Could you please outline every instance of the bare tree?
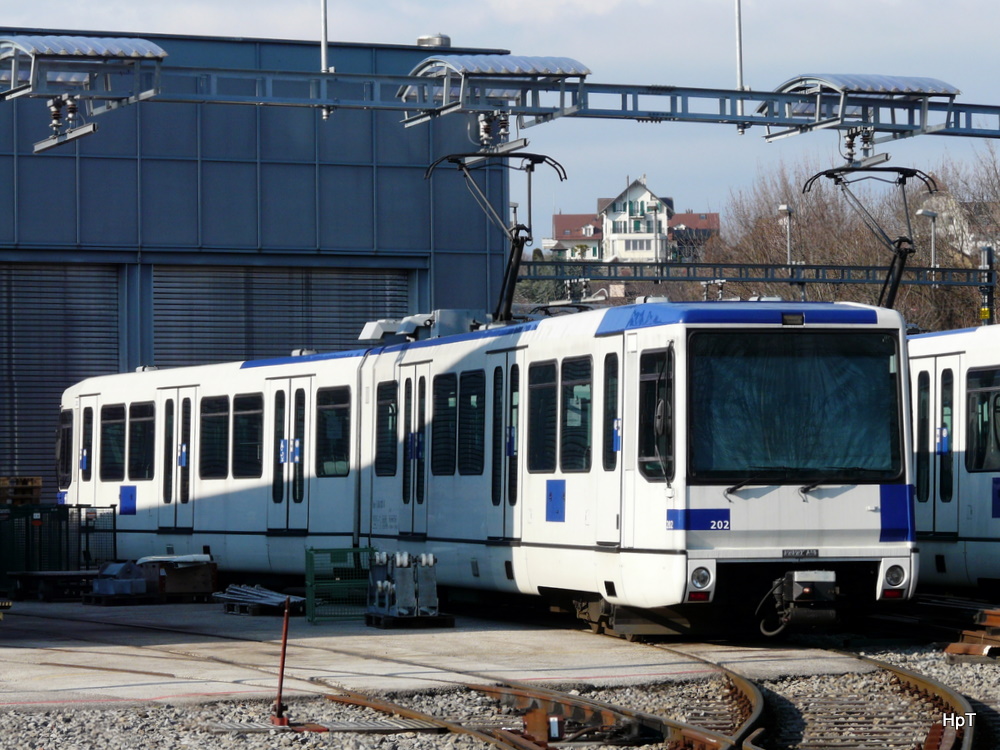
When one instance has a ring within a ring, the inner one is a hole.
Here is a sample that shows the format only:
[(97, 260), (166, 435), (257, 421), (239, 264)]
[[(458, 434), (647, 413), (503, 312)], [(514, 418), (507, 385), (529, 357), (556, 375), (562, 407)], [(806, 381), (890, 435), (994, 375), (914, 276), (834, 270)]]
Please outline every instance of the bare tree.
[[(842, 188), (833, 180), (821, 177), (811, 182), (808, 192), (803, 188), (819, 170), (806, 162), (789, 169), (784, 163), (775, 171), (761, 174), (756, 184), (747, 190), (732, 194), (726, 223), (727, 235), (711, 251), (712, 261), (786, 265), (790, 230), (792, 263), (831, 266), (864, 266), (888, 269), (894, 254), (845, 198)], [(913, 220), (913, 214), (929, 197), (919, 180), (906, 185), (906, 204), (893, 176), (859, 173), (849, 187), (890, 241), (905, 236), (915, 250), (907, 260), (909, 265), (929, 266), (930, 223)], [(978, 318), (978, 290), (967, 288), (902, 285), (895, 305), (915, 327), (926, 330), (974, 325)], [(726, 293), (743, 296), (758, 295), (793, 298), (803, 293), (811, 300), (845, 300), (877, 304), (883, 289), (880, 283), (795, 285), (792, 271), (788, 283), (729, 284)], [(973, 267), (973, 260), (946, 238), (938, 235), (936, 244), (938, 265), (949, 267)], [(991, 174), (1000, 190), (1000, 164), (994, 159)], [(779, 205), (791, 206), (793, 214), (778, 212)]]

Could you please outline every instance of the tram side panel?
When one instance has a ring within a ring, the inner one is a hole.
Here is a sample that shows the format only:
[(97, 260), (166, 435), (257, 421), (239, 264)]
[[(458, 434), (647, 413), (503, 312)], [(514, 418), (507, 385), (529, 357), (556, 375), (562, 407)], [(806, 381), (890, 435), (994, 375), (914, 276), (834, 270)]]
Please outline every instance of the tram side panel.
[[(487, 356), (482, 342), (436, 340), (391, 346), (369, 357), (364, 373), (367, 422), (361, 426), (362, 444), (371, 458), (362, 462), (362, 531), (376, 548), (420, 554), (429, 551), (438, 557), (438, 582), (455, 586), (517, 590), (511, 548), (515, 541), (515, 505), (501, 496), (506, 488), (517, 485), (517, 474), (507, 449), (515, 450), (516, 423), (510, 432), (501, 429), (518, 395), (510, 396), (510, 371), (517, 380), (516, 358)], [(503, 350), (507, 345), (491, 339), (490, 344)]]
[(916, 336), (910, 338), (916, 475), (916, 513), (922, 553), (922, 580), (934, 584), (1000, 589), (1000, 402), (1000, 358), (996, 353), (1000, 344), (1000, 329), (989, 327)]

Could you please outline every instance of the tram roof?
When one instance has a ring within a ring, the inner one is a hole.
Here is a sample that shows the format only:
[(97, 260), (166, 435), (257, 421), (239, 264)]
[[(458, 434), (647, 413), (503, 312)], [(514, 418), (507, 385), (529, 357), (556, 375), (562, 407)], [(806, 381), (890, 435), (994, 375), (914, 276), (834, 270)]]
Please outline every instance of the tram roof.
[(609, 308), (597, 330), (597, 335), (611, 335), (634, 329), (673, 324), (737, 324), (788, 325), (788, 315), (802, 315), (801, 324), (873, 324), (878, 322), (878, 312), (875, 308), (850, 306), (828, 302), (775, 302), (716, 301), (699, 303), (662, 303)]

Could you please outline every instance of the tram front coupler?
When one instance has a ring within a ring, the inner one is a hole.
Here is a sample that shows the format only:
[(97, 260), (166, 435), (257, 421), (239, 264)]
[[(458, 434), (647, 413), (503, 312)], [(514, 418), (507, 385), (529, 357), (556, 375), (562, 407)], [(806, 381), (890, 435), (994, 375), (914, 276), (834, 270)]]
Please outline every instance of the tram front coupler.
[[(757, 615), (761, 617), (760, 630), (766, 636), (778, 635), (789, 626), (807, 626), (826, 625), (836, 621), (835, 603), (838, 592), (835, 572), (824, 570), (789, 571), (781, 578), (775, 580), (771, 589), (757, 608)], [(768, 611), (769, 598), (773, 609)]]

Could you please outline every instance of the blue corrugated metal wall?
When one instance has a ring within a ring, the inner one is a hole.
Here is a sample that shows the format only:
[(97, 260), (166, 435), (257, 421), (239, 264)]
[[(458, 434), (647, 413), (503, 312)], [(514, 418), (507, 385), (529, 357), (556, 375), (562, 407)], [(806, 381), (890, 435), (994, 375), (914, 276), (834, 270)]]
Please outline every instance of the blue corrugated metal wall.
[[(333, 298), (359, 281), (382, 292), (364, 313), (378, 318), (435, 307), (493, 307), (506, 253), (503, 239), (474, 204), (456, 170), (438, 170), (432, 181), (423, 179), (427, 166), (442, 155), (470, 150), (464, 117), (453, 116), (405, 130), (397, 113), (336, 110), (327, 121), (310, 109), (146, 102), (99, 116), (97, 133), (36, 156), (32, 145), (50, 134), (44, 101), (19, 100), (0, 104), (0, 272), (9, 283), (30, 285), (37, 301), (74, 299), (74, 311), (44, 316), (5, 290), (6, 329), (17, 331), (0, 352), (0, 386), (13, 393), (12, 379), (20, 380), (17, 399), (31, 404), (30, 414), (11, 406), (0, 411), (0, 475), (44, 475), (46, 498), (54, 497), (51, 443), (61, 389), (83, 376), (157, 363), (157, 349), (174, 365), (178, 350), (226, 352), (236, 358), (287, 354), (294, 345), (345, 347), (358, 333), (356, 316), (331, 316), (320, 299), (280, 302), (296, 309), (295, 341), (285, 340), (264, 315), (252, 315), (216, 328), (184, 324), (201, 309), (197, 279), (213, 275), (255, 280), (242, 288), (248, 310), (274, 304), (276, 291), (317, 288)], [(309, 71), (319, 68), (318, 43), (144, 35), (166, 50), (166, 85), (178, 86), (169, 69), (179, 67)], [(328, 61), (340, 72), (403, 74), (440, 49), (332, 43)], [(71, 344), (79, 334), (79, 305), (103, 321), (117, 322), (117, 346), (96, 350)], [(502, 216), (507, 204), (507, 173), (497, 170), (489, 174), (489, 196)], [(102, 32), (0, 29), (0, 37), (22, 34), (127, 36)], [(43, 330), (67, 343), (43, 352), (25, 347)], [(184, 297), (185, 277), (191, 280), (187, 306)]]

